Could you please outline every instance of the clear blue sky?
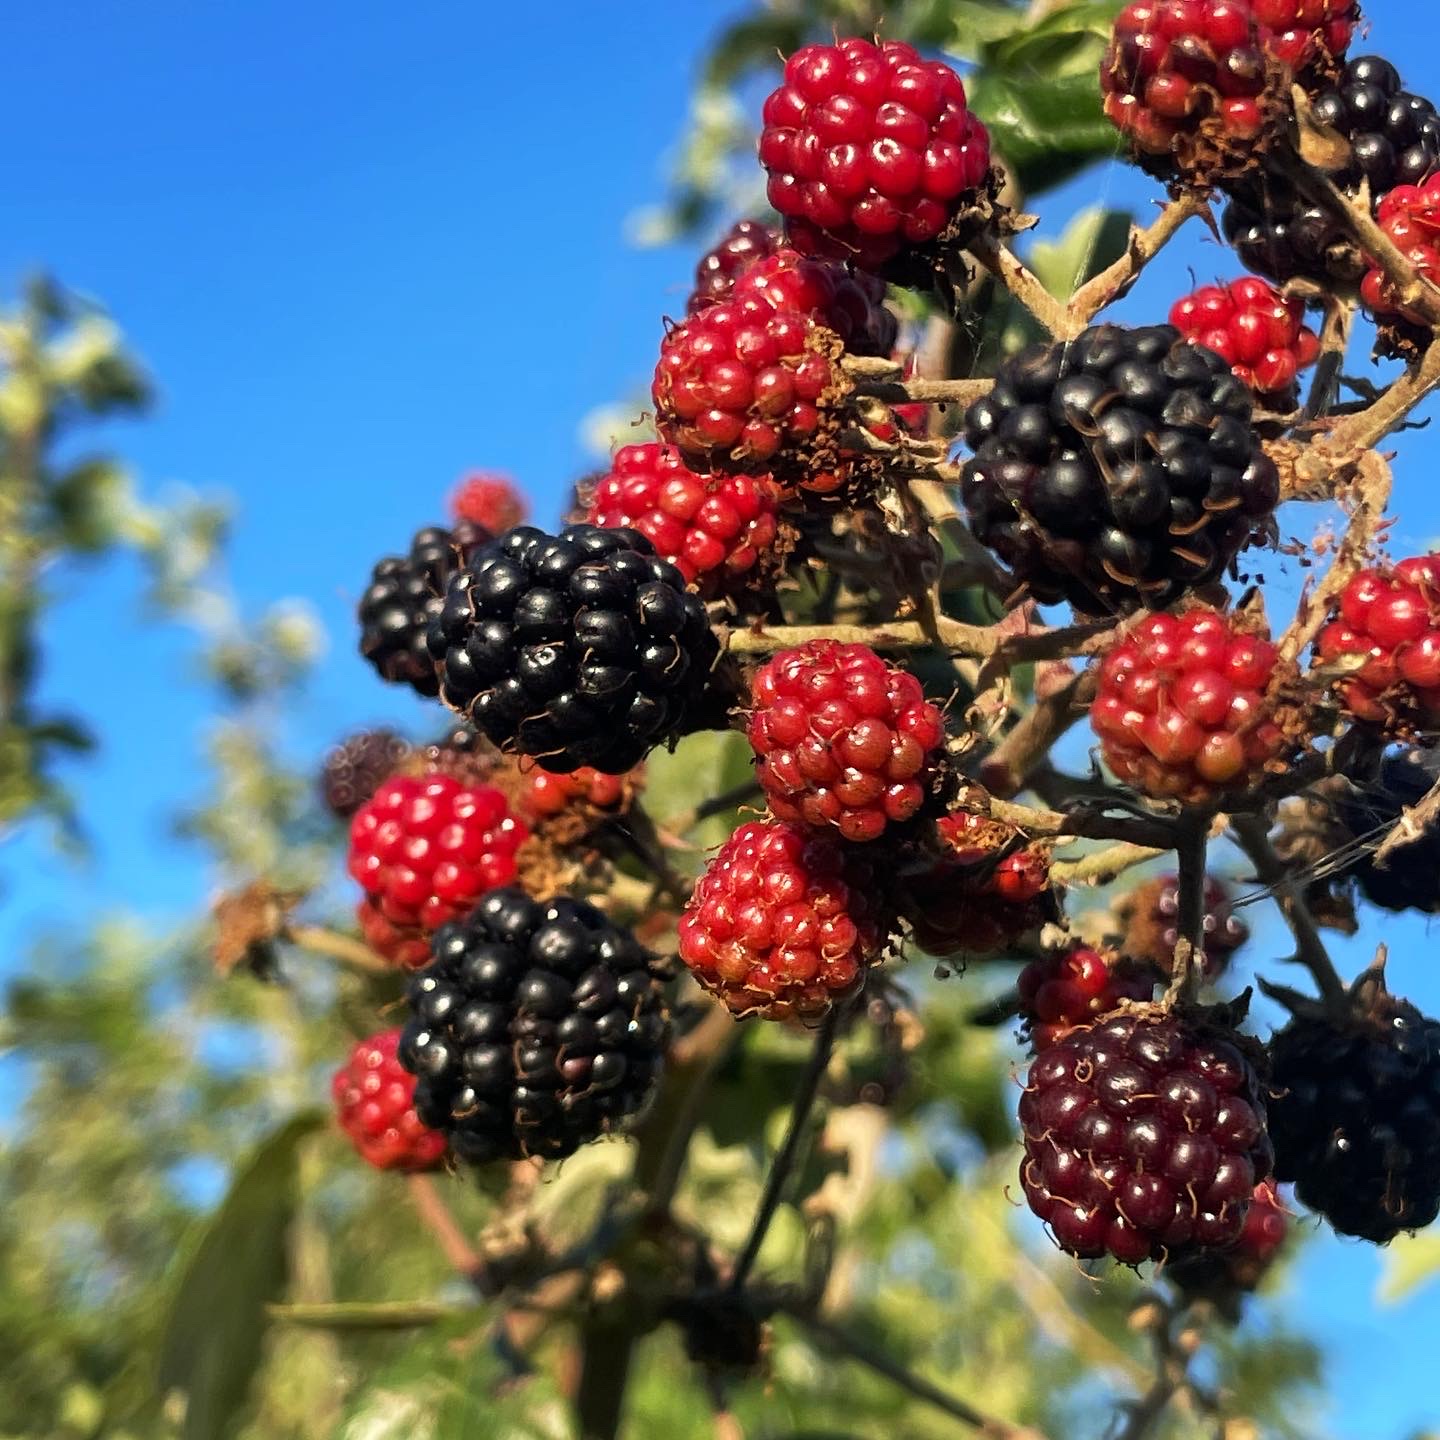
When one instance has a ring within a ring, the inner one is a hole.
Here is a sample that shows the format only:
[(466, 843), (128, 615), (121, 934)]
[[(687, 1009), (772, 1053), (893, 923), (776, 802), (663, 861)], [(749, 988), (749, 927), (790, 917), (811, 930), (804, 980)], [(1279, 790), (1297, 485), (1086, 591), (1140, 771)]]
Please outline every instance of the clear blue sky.
[[(316, 607), (335, 640), (299, 720), (298, 743), (317, 754), (329, 738), (374, 718), (420, 719), (420, 710), (374, 683), (351, 649), (351, 606), (373, 559), (440, 514), (444, 494), (460, 471), (477, 464), (511, 471), (530, 489), (542, 519), (588, 463), (578, 432), (587, 411), (632, 392), (647, 378), (663, 314), (681, 306), (693, 257), (682, 248), (639, 252), (625, 243), (625, 218), (663, 192), (663, 151), (681, 129), (704, 42), (740, 0), (632, 0), (625, 6), (334, 3), (88, 3), (15, 6), (6, 17), (0, 284), (5, 295), (37, 264), (107, 303), (159, 381), (162, 401), (149, 420), (112, 431), (151, 494), (176, 481), (237, 499), (233, 578), (247, 607), (298, 595)], [(95, 859), (68, 872), (43, 847), (22, 841), (0, 855), (0, 973), (18, 962), (40, 934), (125, 906), (162, 923), (191, 912), (209, 881), (196, 855), (169, 839), (170, 818), (194, 791), (205, 699), (189, 683), (190, 637), (137, 624), (135, 567), (118, 563), (52, 577), (65, 596), (46, 633), (45, 699), (88, 714), (105, 734), (104, 754), (78, 771)], [(1326, 1239), (1311, 1245), (1291, 1304), (1332, 1346), (1336, 1433), (1348, 1440), (1394, 1440), (1438, 1414), (1431, 1349), (1440, 1324), (1440, 1284), (1400, 1308), (1376, 1309), (1374, 1252)], [(1369, 48), (1395, 57), (1413, 89), (1440, 96), (1439, 21), (1419, 0), (1374, 0)], [(1399, 546), (1420, 547), (1440, 533), (1435, 440), (1421, 432), (1398, 438)], [(1147, 276), (1124, 310), (1128, 319), (1158, 319), (1190, 279), (1233, 275), (1235, 266), (1196, 230)], [(1340, 957), (1357, 968), (1381, 935), (1391, 944), (1394, 986), (1440, 1011), (1440, 988), (1425, 926), (1374, 922)], [(1155, 194), (1145, 179), (1117, 162), (1047, 202), (1056, 220), (1096, 197), (1142, 209)], [(1253, 953), (1281, 953), (1285, 940), (1266, 920)]]

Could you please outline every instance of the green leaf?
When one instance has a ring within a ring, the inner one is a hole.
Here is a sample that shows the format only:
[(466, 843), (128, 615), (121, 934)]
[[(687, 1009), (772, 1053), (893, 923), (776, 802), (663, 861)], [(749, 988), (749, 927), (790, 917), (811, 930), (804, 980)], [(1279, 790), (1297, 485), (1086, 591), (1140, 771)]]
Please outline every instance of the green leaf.
[(186, 1398), (184, 1440), (220, 1440), (234, 1429), (258, 1365), (266, 1323), (265, 1306), (280, 1296), (287, 1278), (286, 1235), (299, 1199), (298, 1155), (301, 1142), (325, 1122), (324, 1111), (302, 1112), (261, 1143), (237, 1175), (224, 1201), (207, 1221), (185, 1265), (171, 1302), (162, 1343), (158, 1378), (163, 1393), (179, 1390)]
[(787, 55), (804, 43), (807, 27), (804, 16), (765, 14), (737, 22), (723, 32), (710, 54), (704, 73), (704, 84), (720, 86), (733, 84), (754, 69), (780, 66), (782, 56)]
[(1379, 1290), (1379, 1298), (1386, 1303), (1397, 1303), (1440, 1273), (1440, 1233), (1426, 1231), (1399, 1237), (1388, 1246), (1384, 1255), (1385, 1267)]
[(118, 538), (123, 524), (124, 512), (131, 495), (131, 479), (121, 466), (107, 459), (92, 459), (75, 464), (59, 478), (49, 493), (49, 503), (63, 543), (77, 550), (92, 553), (105, 549)]
[(933, 8), (943, 15), (948, 28), (943, 39), (939, 42), (948, 53), (963, 60), (976, 60), (987, 46), (1024, 29), (1025, 12), (1004, 0), (943, 0)]
[(1029, 266), (1052, 295), (1063, 301), (1078, 287), (1122, 255), (1128, 243), (1134, 217), (1128, 212), (1106, 210), (1097, 206), (1078, 213), (1058, 241), (1034, 241), (1028, 259)]
[[(662, 825), (688, 813), (745, 783), (753, 776), (753, 755), (743, 735), (735, 731), (697, 733), (683, 739), (671, 753), (653, 751), (646, 763), (645, 807)], [(735, 811), (728, 811), (705, 820), (689, 836), (700, 848), (721, 844), (735, 828)]]
[(972, 108), (988, 125), (994, 145), (1026, 195), (1052, 187), (1092, 162), (1115, 154), (1119, 137), (1101, 111), (1098, 70), (1118, 4), (1108, 0), (1091, 0), (1052, 12), (1033, 27), (1007, 35), (981, 47), (977, 72), (966, 81)]

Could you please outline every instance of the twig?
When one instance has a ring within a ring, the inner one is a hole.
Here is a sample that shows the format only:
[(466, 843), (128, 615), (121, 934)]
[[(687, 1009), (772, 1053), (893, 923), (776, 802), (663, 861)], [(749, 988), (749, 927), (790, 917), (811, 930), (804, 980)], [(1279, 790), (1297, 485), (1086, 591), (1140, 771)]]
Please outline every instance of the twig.
[(1044, 1434), (1033, 1428), (1014, 1424), (985, 1412), (910, 1371), (901, 1364), (842, 1327), (813, 1313), (782, 1302), (783, 1311), (837, 1350), (869, 1368), (920, 1400), (931, 1405), (991, 1440), (1045, 1440)]
[(1144, 864), (1167, 853), (1164, 849), (1134, 844), (1127, 841), (1085, 855), (1073, 860), (1052, 861), (1049, 872), (1052, 879), (1060, 884), (1105, 886), (1111, 883), (1128, 870)]
[(406, 1177), (406, 1185), (412, 1204), (426, 1227), (430, 1231), (453, 1268), (472, 1283), (483, 1294), (489, 1294), (485, 1262), (460, 1228), (439, 1194), (431, 1177), (425, 1174), (412, 1174)]
[(1340, 375), (1350, 338), (1355, 312), (1355, 303), (1340, 297), (1330, 297), (1327, 303), (1325, 318), (1320, 335), (1320, 354), (1305, 406), (1305, 414), (1312, 419), (1325, 414), (1334, 402)]
[(1071, 318), (1067, 306), (1058, 301), (1012, 251), (988, 236), (982, 236), (969, 244), (970, 252), (983, 264), (1053, 337), (1060, 339), (1072, 338)]
[(785, 1183), (796, 1160), (821, 1081), (830, 1061), (842, 1016), (847, 1007), (837, 1004), (825, 1016), (817, 1033), (810, 1059), (794, 1097), (786, 1134), (770, 1168), (749, 1235), (735, 1263), (728, 1285), (729, 1290), (737, 1293), (742, 1290), (757, 1258), (780, 1200)]
[(752, 779), (744, 782), (707, 800), (689, 811), (675, 817), (667, 822), (666, 829), (676, 835), (686, 835), (707, 819), (760, 799), (763, 793), (758, 783)]
[(1105, 814), (1096, 807), (1079, 806), (1068, 812), (1051, 811), (1003, 800), (992, 795), (988, 808), (991, 816), (1024, 832), (1032, 839), (1057, 836), (1128, 841), (1165, 850), (1174, 849), (1178, 827), (1175, 821), (1158, 816), (1151, 817), (1135, 814), (1118, 817)]
[(1094, 694), (1095, 676), (1086, 670), (1043, 699), (1036, 702), (985, 760), (981, 772), (981, 780), (994, 795), (1011, 796), (1021, 791), (1032, 769), (1066, 731), (1080, 719)]
[(1343, 1008), (1346, 1002), (1346, 989), (1330, 958), (1318, 928), (1297, 886), (1271, 845), (1265, 821), (1260, 816), (1231, 816), (1231, 829), (1255, 869), (1258, 879), (1273, 890), (1277, 902), (1296, 939), (1297, 953), (1294, 959), (1308, 969), (1327, 1004)]
[(339, 932), (318, 926), (288, 926), (283, 935), (289, 942), (300, 948), (336, 961), (347, 968), (369, 975), (395, 975), (395, 967), (374, 952), (362, 942)]
[(580, 1440), (616, 1440), (623, 1414), (629, 1371), (637, 1336), (634, 1330), (609, 1313), (607, 1309), (592, 1316), (581, 1329), (581, 1366), (575, 1400)]
[(1176, 845), (1178, 861), (1178, 936), (1174, 952), (1172, 978), (1165, 996), (1166, 1006), (1193, 1000), (1203, 974), (1203, 946), (1207, 844), (1208, 840), (1208, 816), (1201, 814), (1186, 814)]
[(1143, 269), (1190, 218), (1207, 213), (1208, 203), (1196, 193), (1187, 193), (1167, 203), (1150, 226), (1144, 229), (1132, 228), (1125, 254), (1083, 285), (1072, 295), (1067, 308), (1067, 327), (1064, 333), (1067, 338), (1072, 338), (1088, 326), (1098, 313), (1127, 292)]
[(1358, 453), (1378, 444), (1405, 420), (1410, 413), (1440, 382), (1440, 341), (1432, 341), (1421, 359), (1367, 408), (1345, 418), (1328, 435), (1317, 442), (1314, 448), (1318, 462), (1334, 464), (1336, 458), (1354, 457)]
[(1414, 807), (1403, 810), (1400, 818), (1375, 852), (1373, 863), (1382, 866), (1399, 850), (1419, 840), (1440, 815), (1440, 782), (1437, 782)]

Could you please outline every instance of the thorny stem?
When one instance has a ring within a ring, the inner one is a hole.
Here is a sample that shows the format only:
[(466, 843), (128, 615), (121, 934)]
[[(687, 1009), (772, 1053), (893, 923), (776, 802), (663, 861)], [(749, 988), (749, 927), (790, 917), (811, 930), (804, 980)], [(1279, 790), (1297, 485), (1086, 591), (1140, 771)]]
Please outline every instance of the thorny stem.
[(990, 1440), (1045, 1440), (1043, 1433), (1030, 1427), (1017, 1425), (983, 1411), (909, 1370), (891, 1357), (840, 1326), (806, 1309), (782, 1303), (782, 1310), (832, 1348), (869, 1368), (917, 1398), (931, 1405)]
[(1155, 1376), (1147, 1392), (1131, 1405), (1125, 1423), (1116, 1440), (1144, 1440), (1158, 1423), (1174, 1398), (1188, 1387), (1188, 1357), (1182, 1347), (1176, 1344), (1173, 1329), (1176, 1318), (1170, 1307), (1157, 1300), (1153, 1302), (1157, 1315), (1150, 1328), (1155, 1351)]
[(1056, 299), (1010, 249), (989, 236), (983, 236), (969, 243), (970, 251), (1009, 291), (1052, 336), (1058, 339), (1072, 338), (1072, 320), (1067, 306)]
[(1374, 863), (1383, 866), (1395, 852), (1419, 840), (1432, 825), (1440, 814), (1440, 783), (1436, 783), (1414, 807), (1402, 811), (1401, 816), (1374, 853)]
[(1082, 806), (1065, 813), (1027, 806), (991, 796), (988, 813), (995, 819), (1019, 829), (1031, 838), (1063, 837), (1130, 841), (1166, 850), (1175, 848), (1177, 833), (1176, 821), (1162, 817), (1134, 814), (1111, 816), (1098, 809)]
[(1158, 217), (1145, 230), (1132, 228), (1126, 252), (1106, 269), (1081, 286), (1071, 298), (1068, 307), (1068, 334), (1071, 338), (1087, 327), (1102, 310), (1128, 292), (1141, 271), (1165, 246), (1189, 219), (1208, 213), (1208, 202), (1197, 194), (1189, 192), (1165, 204)]
[(1004, 797), (1014, 795), (1024, 788), (1026, 780), (1038, 762), (1083, 715), (1094, 694), (1095, 678), (1088, 670), (1078, 674), (1060, 689), (1036, 702), (985, 760), (980, 776), (991, 793)]
[(1164, 849), (1139, 845), (1125, 841), (1069, 861), (1055, 861), (1050, 866), (1050, 877), (1059, 884), (1104, 886), (1111, 883), (1126, 871), (1158, 858), (1168, 852)]
[(1231, 816), (1231, 828), (1238, 842), (1254, 867), (1258, 879), (1273, 890), (1275, 899), (1295, 937), (1297, 948), (1295, 961), (1308, 968), (1326, 1004), (1342, 1009), (1346, 1002), (1346, 989), (1330, 958), (1318, 928), (1294, 881), (1270, 843), (1266, 822), (1260, 816)]
[(817, 1033), (809, 1063), (800, 1081), (792, 1106), (786, 1134), (769, 1170), (764, 1188), (747, 1240), (736, 1261), (727, 1287), (736, 1294), (742, 1290), (757, 1259), (791, 1170), (797, 1159), (821, 1081), (830, 1061), (842, 1016), (848, 1007), (836, 1004), (825, 1016)]

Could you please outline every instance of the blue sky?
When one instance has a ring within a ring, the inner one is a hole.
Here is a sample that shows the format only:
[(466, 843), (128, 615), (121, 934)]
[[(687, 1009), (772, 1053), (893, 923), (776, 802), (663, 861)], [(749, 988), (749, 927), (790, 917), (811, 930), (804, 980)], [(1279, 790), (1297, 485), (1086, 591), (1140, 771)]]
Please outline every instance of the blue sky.
[[(16, 7), (6, 16), (5, 153), (0, 179), (11, 205), (0, 234), (0, 294), (36, 265), (105, 301), (159, 381), (161, 403), (147, 421), (109, 431), (152, 495), (177, 482), (236, 500), (233, 582), (248, 608), (297, 595), (315, 608), (335, 639), (297, 719), (297, 745), (314, 755), (334, 736), (374, 719), (420, 720), (420, 708), (375, 684), (350, 647), (351, 607), (374, 558), (441, 514), (444, 494), (463, 469), (480, 465), (513, 472), (545, 519), (589, 460), (579, 434), (587, 412), (636, 391), (648, 376), (663, 314), (681, 308), (694, 255), (683, 247), (639, 251), (625, 241), (626, 218), (663, 192), (665, 149), (682, 128), (704, 43), (739, 0), (630, 0), (619, 17), (613, 6), (480, 7), (443, 0), (424, 6), (252, 0), (243, 5), (85, 3)], [(136, 567), (123, 561), (51, 576), (59, 596), (45, 636), (44, 699), (89, 716), (106, 737), (103, 754), (76, 771), (95, 857), (68, 871), (41, 845), (22, 840), (0, 855), (0, 971), (23, 955), (37, 935), (124, 906), (162, 923), (191, 912), (209, 880), (196, 855), (169, 838), (171, 816), (195, 791), (206, 700), (190, 683), (193, 643), (183, 632), (137, 625)], [(1440, 1326), (1440, 1284), (1401, 1307), (1376, 1310), (1374, 1252), (1326, 1239), (1309, 1247), (1293, 1303), (1333, 1346), (1337, 1433), (1353, 1440), (1394, 1440), (1440, 1411), (1428, 1381), (1431, 1339)], [(1396, 57), (1412, 89), (1440, 95), (1437, 19), (1414, 0), (1375, 0), (1369, 49)], [(1397, 438), (1398, 549), (1419, 548), (1440, 534), (1435, 441), (1422, 431)], [(1125, 302), (1124, 318), (1157, 320), (1190, 281), (1237, 273), (1223, 252), (1193, 227)], [(1357, 969), (1382, 935), (1391, 944), (1394, 987), (1440, 1011), (1440, 985), (1421, 923), (1385, 921), (1338, 950), (1344, 966)], [(1115, 162), (1046, 201), (1047, 233), (1095, 198), (1143, 211), (1156, 194), (1144, 177)], [(1251, 953), (1282, 953), (1283, 935), (1266, 919)], [(1290, 528), (1307, 534), (1315, 516), (1298, 514)]]

